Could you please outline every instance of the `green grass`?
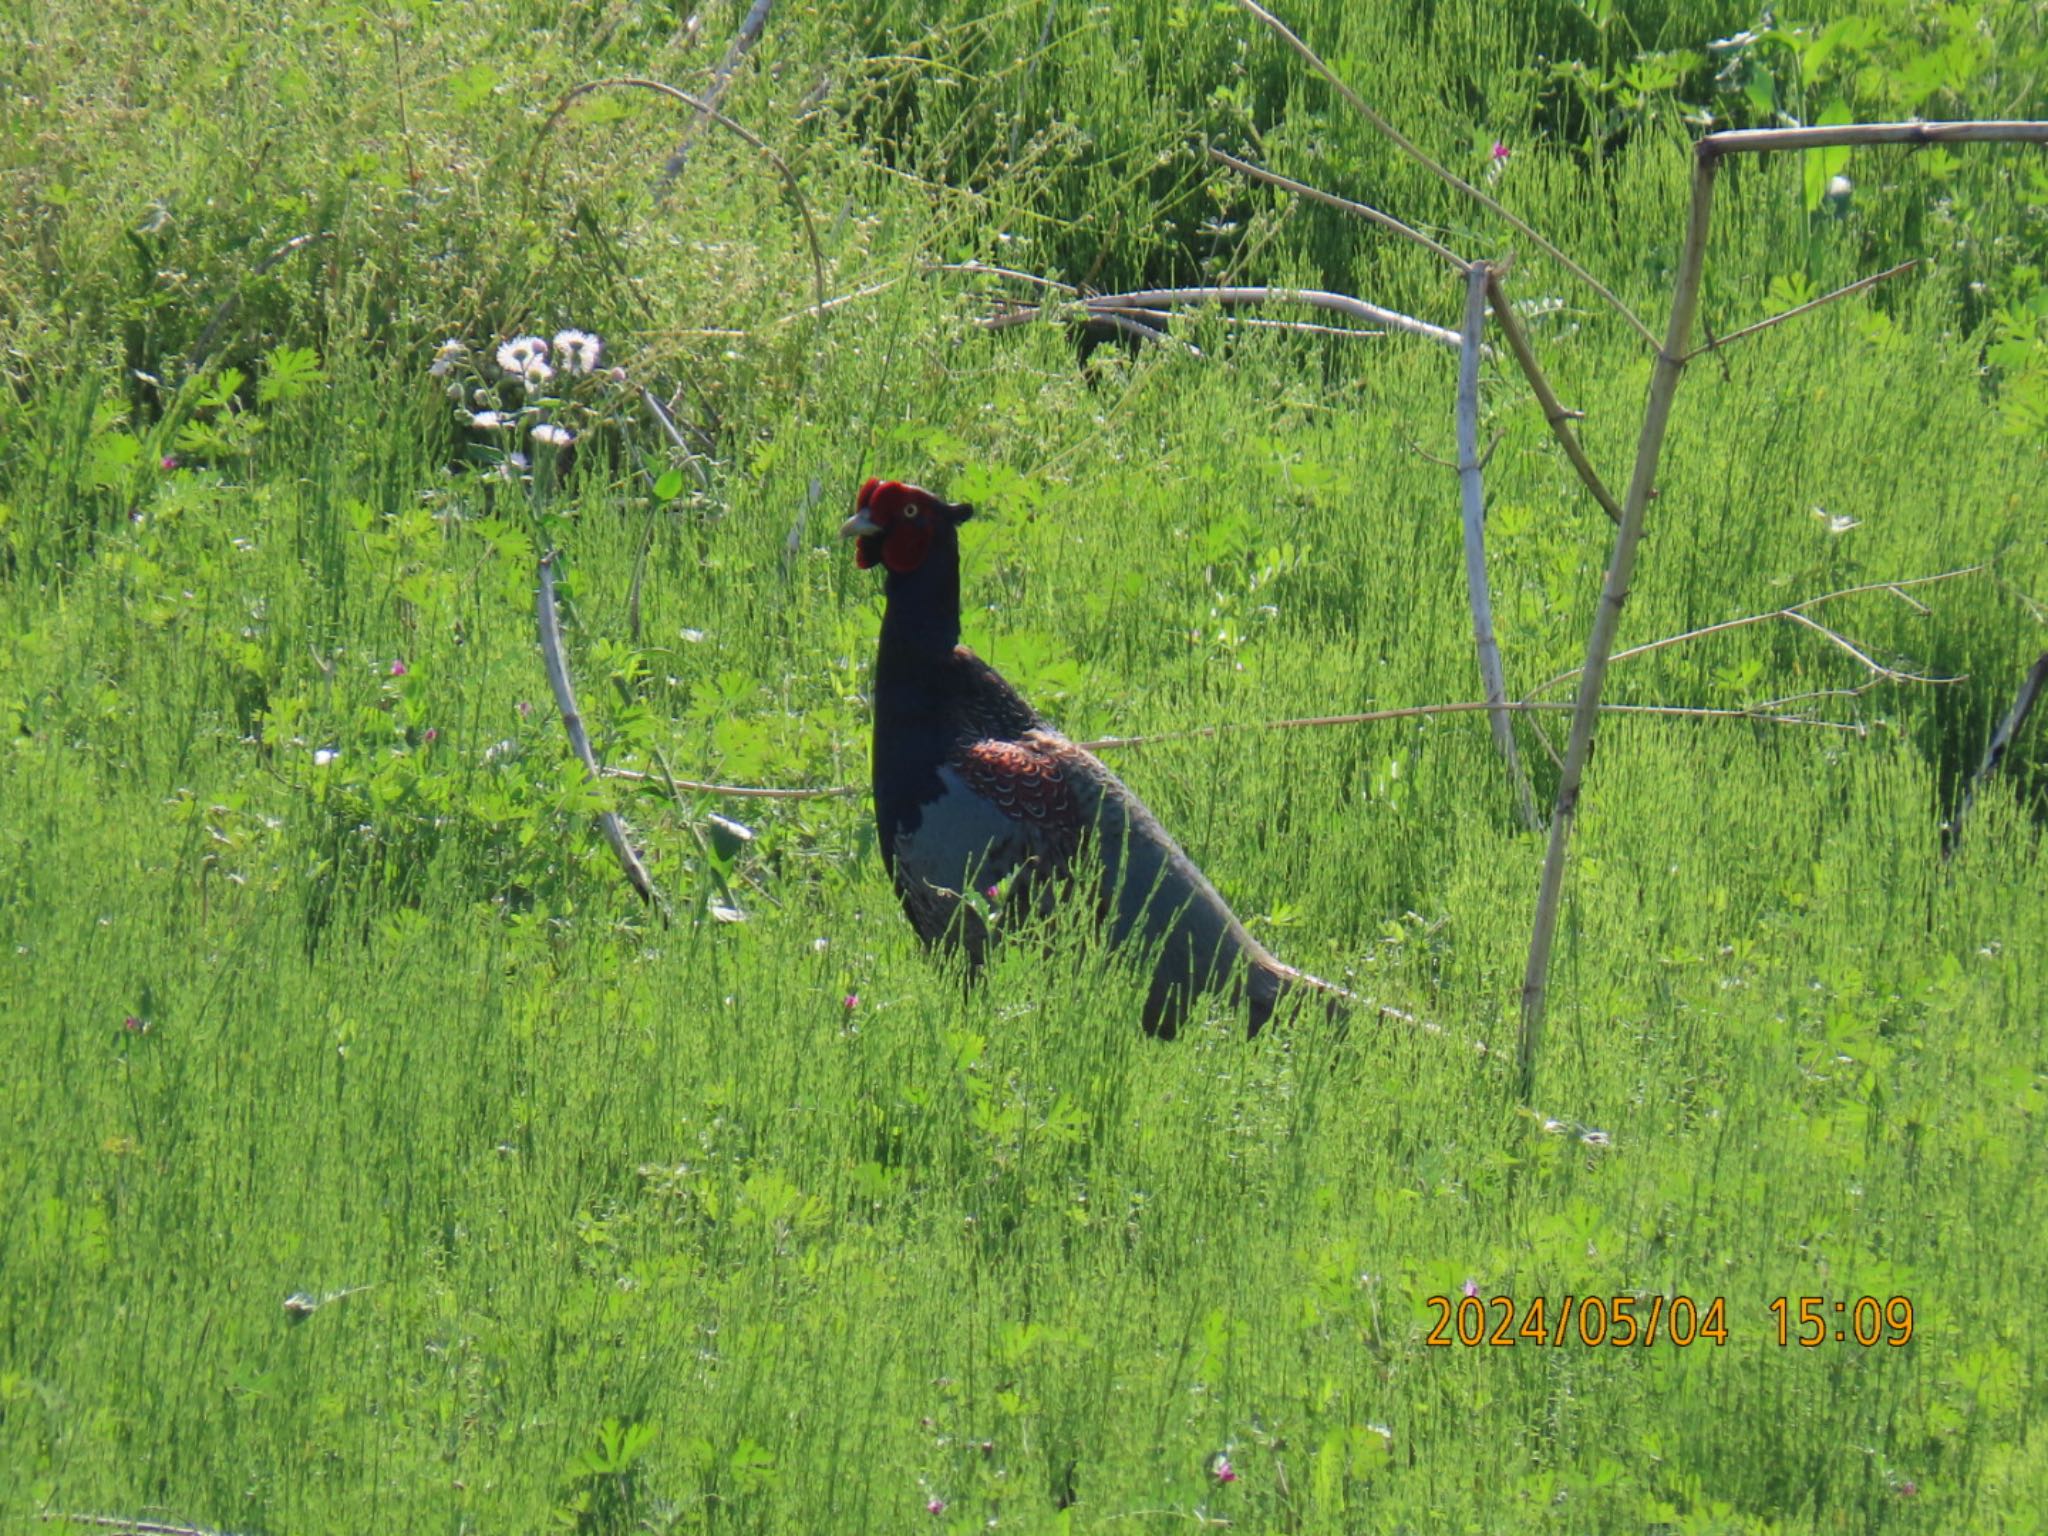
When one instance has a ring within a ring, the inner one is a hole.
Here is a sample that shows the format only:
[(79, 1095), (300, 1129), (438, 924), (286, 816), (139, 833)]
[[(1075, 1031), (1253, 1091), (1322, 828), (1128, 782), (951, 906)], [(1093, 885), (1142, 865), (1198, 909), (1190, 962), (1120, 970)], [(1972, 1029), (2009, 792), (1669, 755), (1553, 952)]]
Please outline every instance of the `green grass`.
[[(620, 795), (679, 920), (664, 928), (625, 891), (561, 739), (532, 635), (534, 538), (563, 544), (572, 660), (602, 755), (691, 778), (786, 785), (862, 783), (877, 587), (831, 535), (862, 475), (914, 477), (984, 504), (964, 535), (969, 639), (1078, 737), (1469, 699), (1476, 686), (1450, 471), (1452, 356), (1425, 345), (1187, 327), (1201, 350), (1077, 351), (1056, 327), (980, 333), (990, 283), (932, 268), (969, 257), (1080, 280), (1318, 282), (1450, 324), (1459, 287), (1413, 252), (1212, 173), (1189, 148), (1202, 133), (1500, 255), (1504, 237), (1390, 155), (1229, 6), (780, 9), (726, 104), (791, 160), (818, 220), (833, 292), (890, 286), (809, 322), (810, 258), (772, 172), (725, 136), (703, 137), (669, 202), (648, 187), (684, 116), (631, 93), (536, 140), (560, 91), (605, 73), (703, 83), (740, 11), (712, 6), (696, 43), (658, 6), (241, 10), (193, 2), (133, 20), (50, 0), (0, 24), (24, 64), (0, 108), (0, 1094), (0, 1527), (54, 1513), (139, 1514), (221, 1530), (1149, 1530), (1749, 1532), (2033, 1531), (2048, 1518), (2037, 1314), (2048, 1153), (2039, 721), (1944, 866), (1940, 825), (2041, 640), (2044, 186), (2027, 152), (1857, 152), (1851, 210), (1808, 209), (1797, 163), (1742, 165), (1723, 187), (1705, 305), (1717, 333), (1911, 254), (1927, 269), (1693, 365), (1622, 631), (1631, 645), (1847, 587), (1987, 564), (1985, 573), (1822, 610), (1880, 662), (1969, 680), (1807, 701), (1868, 733), (1615, 716), (1602, 727), (1576, 841), (1536, 1104), (1463, 1043), (1510, 1044), (1539, 859), (1477, 717), (1169, 740), (1114, 761), (1282, 957), (1427, 1015), (1441, 1038), (1296, 1021), (1248, 1045), (1225, 1012), (1170, 1046), (1138, 1033), (1136, 979), (1077, 930), (1003, 955), (978, 987), (920, 953), (878, 865), (864, 797), (778, 803)], [(1498, 193), (1658, 320), (1682, 217), (1687, 108), (2041, 116), (2038, 17), (1885, 6), (1829, 60), (1770, 43), (1716, 86), (1741, 9), (1678, 1), (1622, 8), (1302, 5), (1287, 13), (1393, 118), (1468, 172), (1511, 145)], [(710, 491), (656, 501), (619, 435), (593, 435), (546, 523), (466, 469), (429, 361), (439, 340), (583, 323), (710, 435)], [(1489, 558), (1512, 687), (1577, 665), (1609, 540), (1515, 375), (1489, 370)], [(1468, 1280), (1487, 1298), (1724, 1298), (1725, 1344), (1438, 1349), (1425, 1338)], [(1615, 701), (1728, 707), (1870, 680), (1825, 638), (1781, 621), (1618, 663)], [(1544, 358), (1610, 482), (1624, 479), (1649, 363), (1622, 325), (1521, 250)], [(1771, 1300), (1911, 1299), (1911, 1343), (1780, 1348)], [(1683, 49), (1677, 84), (1631, 100), (1623, 73)], [(713, 809), (757, 833), (730, 861), (701, 834)], [(1520, 739), (1546, 794), (1556, 778), (1527, 719)], [(638, 639), (626, 598), (646, 548)]]

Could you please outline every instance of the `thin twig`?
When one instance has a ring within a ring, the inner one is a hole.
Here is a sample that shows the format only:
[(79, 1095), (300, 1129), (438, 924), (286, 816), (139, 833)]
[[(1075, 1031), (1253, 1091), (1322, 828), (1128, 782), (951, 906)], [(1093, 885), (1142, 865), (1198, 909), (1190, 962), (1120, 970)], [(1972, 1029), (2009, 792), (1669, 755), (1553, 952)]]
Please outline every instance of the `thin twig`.
[(1903, 273), (1918, 265), (1921, 258), (1911, 258), (1885, 271), (1872, 274), (1805, 303), (1693, 348), (1686, 356), (1686, 362), (1704, 352), (1724, 348), (1733, 343), (1810, 312), (1844, 297), (1849, 296)]
[[(1193, 739), (1206, 739), (1242, 731), (1315, 728), (1488, 711), (1495, 707), (1483, 699), (1364, 712), (1190, 728), (1135, 737), (1109, 737), (1076, 743), (1088, 751), (1103, 751)], [(1631, 714), (1696, 719), (1748, 720), (1754, 723), (1836, 729), (1863, 737), (1868, 731), (1862, 724), (1763, 712), (1749, 708), (1642, 705), (1603, 703), (1599, 709), (1606, 714)], [(1500, 706), (1511, 713), (1565, 712), (1577, 709), (1572, 701), (1512, 701)]]
[(1695, 159), (1692, 200), (1666, 336), (1654, 363), (1634, 468), (1612, 554), (1589, 635), (1541, 876), (1521, 1000), (1521, 1025), (1517, 1056), (1520, 1093), (1525, 1103), (1534, 1100), (1535, 1071), (1547, 1001), (1549, 963), (1559, 913), (1564, 868), (1585, 768), (1590, 756), (1605, 674), (1627, 595), (1700, 291), (1710, 217), (1716, 160), (1708, 154)]
[(1550, 429), (1589, 492), (1618, 526), (1622, 517), (1621, 507), (1590, 462), (1571, 427), (1574, 414), (1563, 405), (1554, 392), (1537, 359), (1527, 330), (1507, 297), (1499, 274), (1489, 273), (1488, 292), (1493, 312), (1505, 335), (1511, 351), (1538, 400)]
[(937, 263), (932, 270), (981, 275), (995, 275), (1029, 283), (1070, 295), (1079, 295), (1080, 290), (1072, 285), (1035, 274), (974, 261), (955, 263)]
[[(555, 601), (553, 550), (540, 559), (536, 614), (538, 635), (550, 687), (575, 754), (593, 782), (603, 777), (578, 709), (564, 653)], [(670, 915), (669, 904), (651, 878), (629, 840), (622, 818), (610, 809), (599, 812), (600, 825), (630, 883), (645, 901), (659, 909), (665, 921)]]
[[(1097, 753), (1218, 737), (1243, 731), (1309, 729), (1481, 712), (1499, 708), (1511, 714), (1562, 713), (1577, 707), (1569, 701), (1522, 700), (1493, 705), (1484, 699), (1362, 712), (1199, 727), (1135, 736), (1111, 736), (1080, 741), (1073, 745)], [(1869, 728), (1862, 724), (1771, 711), (1763, 706), (1745, 708), (1605, 703), (1601, 713), (1703, 720), (1747, 721), (1757, 724), (1821, 728), (1867, 737)], [(719, 797), (790, 800), (842, 797), (866, 793), (867, 785), (847, 785), (788, 788), (729, 784), (673, 778), (620, 767), (604, 767), (602, 776), (636, 784), (668, 785), (675, 791)]]
[[(778, 318), (773, 324), (777, 326), (785, 326), (802, 319), (813, 318), (864, 298), (875, 296), (895, 286), (899, 279), (891, 278), (832, 298), (821, 304), (815, 304)], [(747, 334), (742, 331), (730, 334), (743, 335)]]
[[(1154, 289), (1086, 297), (1072, 302), (1093, 318), (1109, 313), (1164, 309), (1175, 304), (1202, 304), (1296, 303), (1349, 315), (1455, 348), (1461, 343), (1457, 333), (1351, 296), (1324, 291), (1269, 287), (1220, 286)], [(982, 320), (987, 329), (1002, 329), (1036, 320), (1044, 307), (1033, 305)]]
[(1428, 249), (1461, 273), (1467, 270), (1471, 263), (1444, 245), (1400, 220), (1372, 206), (1339, 196), (1233, 156), (1209, 145), (1206, 152), (1211, 159), (1244, 175), (1306, 198), (1334, 207), (1382, 226)]
[[(1804, 623), (1806, 611), (1842, 598), (1874, 592), (1888, 592), (1926, 613), (1926, 608), (1905, 595), (1903, 588), (1933, 584), (1987, 571), (1985, 564), (1975, 564), (1949, 571), (1894, 581), (1865, 583), (1825, 593), (1793, 605), (1718, 622), (1615, 652), (1608, 660), (1611, 664), (1711, 635), (1781, 619), (1797, 619)], [(1884, 680), (1944, 684), (1964, 681), (1959, 677), (1928, 678), (1893, 671), (1871, 662), (1866, 655), (1823, 626), (1811, 625), (1874, 671)], [(1526, 697), (1532, 698), (1579, 677), (1583, 669), (1577, 667), (1548, 679), (1534, 687)]]
[(1519, 757), (1506, 702), (1504, 673), (1494, 626), (1484, 550), (1484, 486), (1478, 446), (1480, 357), (1490, 268), (1485, 262), (1474, 262), (1468, 269), (1456, 403), (1456, 426), (1465, 566), (1477, 658), (1494, 740), (1505, 762), (1523, 826), (1535, 831), (1540, 825), (1530, 784)]
[(1966, 681), (1965, 676), (1933, 677), (1909, 673), (1881, 665), (1840, 634), (1797, 610), (1787, 610), (1783, 616), (1788, 620), (1820, 634), (1861, 664), (1876, 677), (1889, 681), (1933, 685), (1941, 685)]
[[(1353, 326), (1341, 327), (1310, 322), (1282, 320), (1226, 314), (1219, 318), (1227, 326), (1274, 329), (1299, 333), (1370, 339), (1383, 338), (1388, 333), (1383, 329), (1370, 329)], [(1157, 320), (1171, 316), (1174, 312), (1149, 305), (1114, 307), (1102, 300), (1090, 300), (1085, 307), (1098, 318), (1116, 315), (1142, 320)]]
[[(607, 88), (635, 88), (657, 92), (697, 109), (760, 152), (776, 168), (800, 216), (813, 261), (814, 302), (821, 310), (826, 303), (824, 257), (810, 209), (794, 174), (785, 160), (750, 130), (699, 97), (663, 82), (640, 77), (615, 77), (586, 82), (571, 89), (557, 103), (537, 134), (533, 155), (537, 153), (569, 106), (582, 95)], [(525, 176), (531, 182), (533, 166), (530, 154)]]
[(852, 785), (785, 788), (726, 784), (650, 775), (642, 771), (616, 767), (602, 769), (604, 777), (639, 783), (666, 783), (672, 790), (723, 797), (791, 800), (839, 797), (861, 793), (864, 786)]
[(2000, 768), (2011, 744), (2025, 725), (2048, 681), (2048, 652), (2044, 652), (2028, 670), (2013, 704), (1993, 734), (1981, 764), (1972, 778), (1956, 816), (1945, 830), (1943, 860), (1951, 859), (1960, 841), (1963, 824), (1979, 791)]
[(709, 492), (711, 483), (709, 475), (700, 461), (701, 456), (692, 449), (670, 411), (650, 390), (643, 386), (641, 390), (642, 399), (672, 444), (683, 456), (685, 466), (696, 480), (701, 491)]
[(740, 61), (760, 37), (773, 0), (755, 0), (717, 68), (704, 98), (707, 105), (686, 130), (665, 165), (657, 184), (657, 194), (664, 194), (684, 169), (693, 140), (710, 114), (716, 110)]
[(1658, 345), (1657, 338), (1618, 296), (1553, 243), (1481, 189), (1454, 174), (1405, 137), (1330, 68), (1310, 46), (1256, 0), (1237, 0), (1238, 4), (1265, 23), (1324, 78), (1382, 135), (1431, 173), (1488, 209), (1557, 261), (1604, 300), (1653, 347)]

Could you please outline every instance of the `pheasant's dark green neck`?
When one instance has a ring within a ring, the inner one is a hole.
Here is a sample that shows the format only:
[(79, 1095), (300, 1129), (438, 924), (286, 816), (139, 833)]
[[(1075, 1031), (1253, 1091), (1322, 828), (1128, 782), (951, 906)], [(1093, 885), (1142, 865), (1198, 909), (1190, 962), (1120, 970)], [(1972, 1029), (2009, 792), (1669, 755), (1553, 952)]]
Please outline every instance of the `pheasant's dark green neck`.
[(934, 538), (925, 559), (912, 571), (888, 573), (885, 583), (886, 605), (880, 639), (880, 662), (885, 666), (893, 658), (916, 660), (948, 656), (960, 640), (960, 580), (957, 544), (949, 530)]

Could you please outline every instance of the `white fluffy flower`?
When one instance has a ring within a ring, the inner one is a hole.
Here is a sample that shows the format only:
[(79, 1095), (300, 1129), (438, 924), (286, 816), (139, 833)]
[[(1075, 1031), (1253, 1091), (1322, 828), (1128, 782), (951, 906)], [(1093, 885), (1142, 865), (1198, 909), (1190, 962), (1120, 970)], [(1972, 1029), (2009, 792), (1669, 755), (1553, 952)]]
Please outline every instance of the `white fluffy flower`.
[(443, 378), (467, 359), (467, 347), (461, 340), (452, 338), (443, 342), (437, 351), (435, 360), (430, 366), (430, 375)]
[(532, 363), (545, 360), (548, 352), (548, 343), (541, 336), (517, 336), (500, 345), (496, 352), (496, 360), (500, 369), (508, 374), (517, 376), (524, 375)]
[(547, 362), (538, 359), (528, 363), (524, 372), (524, 385), (530, 391), (543, 389), (554, 377), (554, 370)]
[(602, 349), (601, 341), (596, 335), (575, 329), (564, 329), (556, 334), (553, 341), (554, 353), (560, 365), (565, 371), (575, 374), (592, 373), (597, 368)]
[(554, 423), (542, 422), (531, 428), (530, 436), (536, 441), (555, 448), (566, 448), (575, 442), (575, 435), (571, 430)]
[(475, 412), (470, 418), (469, 425), (482, 430), (501, 430), (512, 424), (513, 418), (509, 413), (493, 410)]

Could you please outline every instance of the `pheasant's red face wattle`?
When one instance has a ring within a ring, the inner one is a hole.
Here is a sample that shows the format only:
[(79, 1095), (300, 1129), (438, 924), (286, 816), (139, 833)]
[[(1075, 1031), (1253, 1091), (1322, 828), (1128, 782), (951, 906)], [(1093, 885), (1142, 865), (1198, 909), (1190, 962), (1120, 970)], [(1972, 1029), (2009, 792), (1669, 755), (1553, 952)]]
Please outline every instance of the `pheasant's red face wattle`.
[(855, 557), (857, 567), (865, 570), (881, 563), (890, 572), (907, 573), (922, 565), (941, 522), (954, 526), (972, 514), (967, 505), (947, 503), (919, 486), (870, 478), (858, 492), (855, 514), (842, 526), (842, 532), (856, 538)]

